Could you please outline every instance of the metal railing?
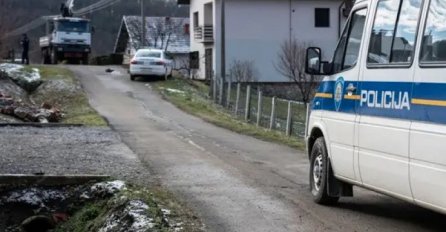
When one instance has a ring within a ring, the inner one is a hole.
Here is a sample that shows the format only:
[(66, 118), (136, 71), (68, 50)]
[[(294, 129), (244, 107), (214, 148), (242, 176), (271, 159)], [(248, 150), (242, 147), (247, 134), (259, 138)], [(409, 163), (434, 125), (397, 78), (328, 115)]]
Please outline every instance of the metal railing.
[[(301, 102), (274, 97), (266, 96), (260, 87), (246, 83), (235, 83), (227, 82), (223, 84), (218, 78), (213, 80), (212, 87), (213, 94), (212, 95), (214, 102), (221, 104), (226, 108), (228, 112), (242, 120), (270, 130), (280, 131), (289, 136), (306, 137), (308, 129), (306, 125), (308, 120), (309, 115), (310, 105)], [(223, 90), (225, 94), (218, 94)]]
[(214, 42), (214, 30), (213, 25), (205, 25), (203, 26), (199, 26), (194, 28), (194, 39), (204, 43), (209, 43)]

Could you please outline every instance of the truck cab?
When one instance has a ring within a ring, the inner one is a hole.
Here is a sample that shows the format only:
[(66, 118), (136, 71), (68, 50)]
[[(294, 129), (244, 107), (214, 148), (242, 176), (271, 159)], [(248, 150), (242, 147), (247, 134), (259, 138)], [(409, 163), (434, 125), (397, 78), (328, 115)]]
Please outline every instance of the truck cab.
[(348, 21), (340, 38), (332, 60), (328, 62), (321, 61), (321, 49), (312, 47), (307, 50), (306, 73), (310, 75), (320, 75), (324, 77), (312, 104), (312, 110), (308, 122), (307, 145), (310, 162), (310, 180), (311, 192), (316, 203), (333, 204), (341, 197), (354, 195), (352, 186), (358, 186), (401, 199), (446, 214), (446, 157), (443, 153), (446, 149), (446, 80), (444, 76), (446, 69), (446, 0), (360, 0), (355, 3)]
[(47, 27), (47, 36), (40, 38), (40, 46), (42, 50), (42, 57), (45, 63), (57, 64), (59, 62), (65, 60), (74, 60), (84, 64), (88, 64), (89, 53), (91, 52), (91, 28), (90, 21), (86, 19), (67, 17), (58, 17), (49, 21)]

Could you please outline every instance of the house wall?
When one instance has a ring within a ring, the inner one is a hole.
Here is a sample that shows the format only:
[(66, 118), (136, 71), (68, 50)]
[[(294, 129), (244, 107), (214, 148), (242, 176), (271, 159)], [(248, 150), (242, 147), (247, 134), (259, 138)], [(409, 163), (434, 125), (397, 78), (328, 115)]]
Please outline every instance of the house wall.
[[(291, 36), (295, 38), (300, 42), (309, 46), (316, 46), (321, 48), (323, 52), (323, 58), (327, 60), (331, 59), (338, 37), (338, 21), (340, 1), (310, 1), (294, 0), (290, 1), (252, 0), (248, 1), (232, 0), (227, 0), (226, 21), (226, 42), (227, 54), (226, 61), (228, 70), (235, 60), (244, 60), (253, 61), (259, 82), (282, 82), (288, 80), (279, 74), (275, 67), (278, 61), (278, 56), (281, 44), (288, 40)], [(330, 28), (316, 28), (314, 23), (315, 13), (315, 8), (330, 8)]]
[[(199, 52), (200, 60), (200, 69), (194, 74), (195, 78), (202, 79), (204, 79), (205, 75), (205, 61), (204, 57), (206, 48), (203, 43), (197, 42), (194, 38), (194, 13), (197, 12), (199, 13), (199, 26), (201, 26), (205, 24), (205, 13), (204, 15), (205, 8), (205, 4), (211, 3), (215, 2), (212, 0), (191, 0), (190, 11), (190, 25), (191, 47), (191, 51), (197, 51)], [(215, 60), (215, 52), (213, 52), (214, 54), (214, 62)], [(214, 19), (213, 19), (215, 22), (215, 13), (214, 15)], [(215, 9), (215, 5), (214, 3), (214, 7)], [(209, 47), (213, 48), (213, 46)]]
[[(226, 8), (226, 73), (228, 74), (232, 64), (235, 60), (246, 61), (253, 61), (258, 81), (265, 82), (283, 82), (288, 80), (280, 75), (274, 67), (277, 62), (281, 44), (292, 36), (304, 44), (321, 47), (324, 60), (330, 60), (338, 40), (339, 30), (339, 7), (342, 1), (336, 0), (225, 0)], [(198, 11), (200, 16), (200, 25), (204, 25), (204, 9), (206, 4), (213, 0), (191, 0), (191, 51), (199, 51), (201, 59), (197, 76), (203, 79), (205, 75), (205, 64), (204, 59), (205, 45), (194, 40), (193, 29), (193, 14)], [(214, 62), (213, 67), (216, 75), (219, 76), (221, 72), (220, 64), (221, 50), (220, 10), (221, 0), (214, 0), (214, 33), (215, 43), (209, 47), (214, 47)], [(330, 8), (330, 28), (316, 28), (314, 24), (315, 8)], [(344, 17), (341, 22), (345, 22)]]

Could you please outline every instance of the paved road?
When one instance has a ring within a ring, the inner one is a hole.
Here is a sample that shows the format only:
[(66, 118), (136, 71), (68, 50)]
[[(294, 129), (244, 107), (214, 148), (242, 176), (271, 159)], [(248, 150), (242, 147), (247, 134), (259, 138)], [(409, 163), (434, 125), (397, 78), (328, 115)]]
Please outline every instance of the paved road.
[(356, 197), (344, 199), (335, 207), (324, 207), (313, 204), (309, 195), (307, 182), (308, 162), (305, 154), (293, 149), (241, 135), (216, 127), (184, 113), (162, 99), (150, 87), (150, 82), (130, 82), (125, 71), (117, 67), (115, 74), (106, 74), (103, 67), (70, 66), (80, 79), (88, 94), (94, 107), (109, 120), (110, 124), (121, 136), (123, 140), (156, 175), (157, 180), (186, 202), (202, 217), (209, 231), (395, 231), (443, 231), (446, 226), (446, 217), (391, 198), (359, 189), (355, 189)]

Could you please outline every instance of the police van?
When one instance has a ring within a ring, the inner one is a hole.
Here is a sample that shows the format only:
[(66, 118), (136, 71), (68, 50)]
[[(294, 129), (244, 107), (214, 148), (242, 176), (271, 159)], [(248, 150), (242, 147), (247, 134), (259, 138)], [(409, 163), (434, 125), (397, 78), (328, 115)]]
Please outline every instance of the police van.
[(339, 41), (331, 62), (321, 62), (321, 49), (313, 47), (307, 50), (306, 73), (313, 75), (324, 75), (323, 80), (312, 104), (312, 111), (309, 119), (306, 139), (310, 164), (310, 178), (311, 192), (316, 203), (333, 205), (342, 196), (353, 196), (353, 186), (359, 186), (401, 199), (446, 214), (446, 0), (357, 0)]

